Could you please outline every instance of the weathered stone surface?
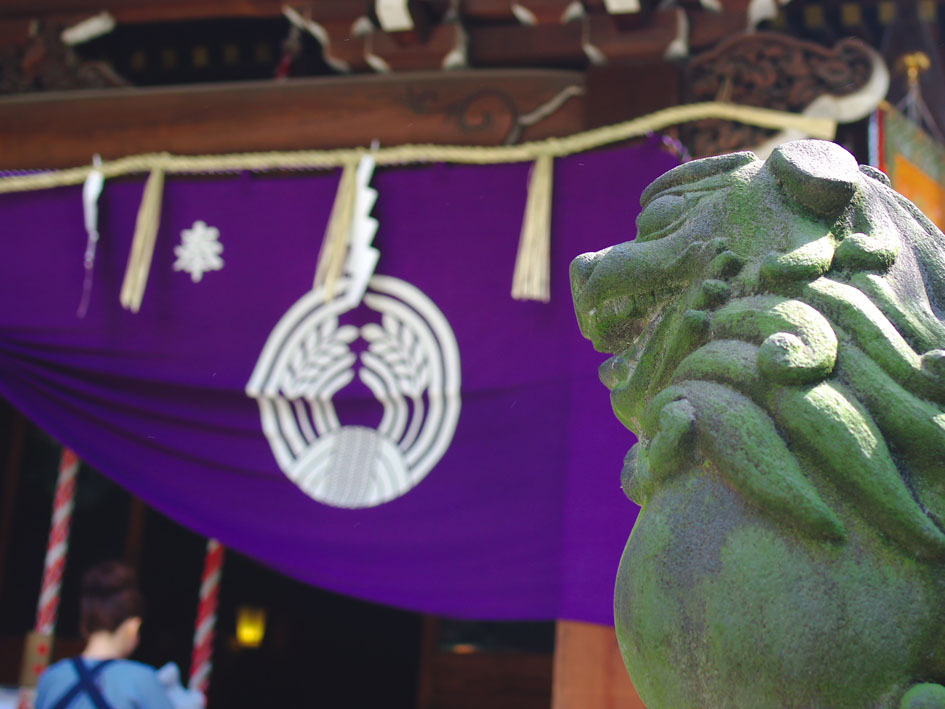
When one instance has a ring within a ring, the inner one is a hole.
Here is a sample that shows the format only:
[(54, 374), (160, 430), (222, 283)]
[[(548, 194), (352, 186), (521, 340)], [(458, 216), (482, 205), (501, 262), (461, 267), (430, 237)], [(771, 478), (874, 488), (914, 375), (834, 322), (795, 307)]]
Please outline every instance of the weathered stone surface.
[(945, 708), (945, 237), (872, 168), (858, 168), (850, 155), (831, 143), (803, 141), (782, 146), (764, 163), (745, 153), (684, 164), (659, 179), (644, 193), (636, 240), (575, 258), (570, 275), (580, 329), (601, 352), (615, 353), (600, 369), (617, 417), (641, 439), (627, 456), (622, 474), (624, 490), (643, 507), (620, 564), (614, 600), (619, 643), (634, 683), (649, 709), (799, 707)]

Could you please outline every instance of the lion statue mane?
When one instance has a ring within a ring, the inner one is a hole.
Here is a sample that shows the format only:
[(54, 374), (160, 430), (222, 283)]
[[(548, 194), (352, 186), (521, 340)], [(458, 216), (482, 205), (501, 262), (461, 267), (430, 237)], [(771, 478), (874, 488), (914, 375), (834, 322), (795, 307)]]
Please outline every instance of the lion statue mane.
[(617, 417), (640, 439), (627, 455), (622, 472), (623, 490), (642, 507), (620, 563), (615, 594), (615, 619), (621, 652), (639, 694), (650, 709), (798, 707), (945, 708), (945, 364), (945, 236), (876, 170), (863, 165), (834, 143), (809, 140), (783, 144), (764, 162), (747, 152), (689, 162), (661, 176), (644, 191), (635, 240), (574, 259), (570, 279), (580, 329), (599, 351), (615, 354), (599, 369)]

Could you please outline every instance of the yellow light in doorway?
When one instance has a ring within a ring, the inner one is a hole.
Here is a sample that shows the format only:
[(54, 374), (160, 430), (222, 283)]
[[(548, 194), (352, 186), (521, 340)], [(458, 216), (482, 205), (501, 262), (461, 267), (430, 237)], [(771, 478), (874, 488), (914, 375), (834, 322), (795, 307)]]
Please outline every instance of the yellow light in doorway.
[(464, 655), (479, 653), (479, 647), (476, 645), (468, 643), (457, 643), (450, 646), (450, 651), (454, 654), (459, 654)]
[(240, 606), (237, 612), (236, 635), (237, 643), (242, 647), (256, 648), (260, 646), (265, 635), (267, 611), (263, 608), (247, 606)]

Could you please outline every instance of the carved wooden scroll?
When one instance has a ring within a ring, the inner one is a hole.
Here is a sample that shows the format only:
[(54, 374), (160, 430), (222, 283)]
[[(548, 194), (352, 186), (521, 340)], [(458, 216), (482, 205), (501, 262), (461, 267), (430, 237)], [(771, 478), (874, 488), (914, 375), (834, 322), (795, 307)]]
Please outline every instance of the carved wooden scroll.
[[(876, 70), (876, 54), (858, 39), (843, 39), (830, 48), (776, 33), (760, 32), (733, 38), (690, 61), (684, 75), (684, 95), (687, 102), (717, 100), (801, 113), (823, 96), (849, 97), (867, 105), (871, 99), (860, 95), (865, 91), (873, 92), (871, 81)], [(705, 120), (685, 126), (681, 135), (695, 158), (753, 148), (764, 143), (774, 135), (773, 131), (720, 120)], [(880, 95), (875, 97), (876, 104), (881, 99)]]

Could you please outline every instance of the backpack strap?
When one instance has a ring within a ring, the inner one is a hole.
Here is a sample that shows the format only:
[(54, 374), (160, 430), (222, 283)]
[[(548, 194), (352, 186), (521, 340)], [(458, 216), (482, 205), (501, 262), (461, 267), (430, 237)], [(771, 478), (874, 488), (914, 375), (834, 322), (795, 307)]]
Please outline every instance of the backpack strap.
[(78, 680), (59, 700), (52, 709), (66, 709), (80, 693), (86, 692), (96, 709), (111, 709), (98, 686), (93, 682), (94, 678), (114, 660), (103, 660), (89, 670), (80, 658), (73, 658), (71, 661), (78, 676)]

